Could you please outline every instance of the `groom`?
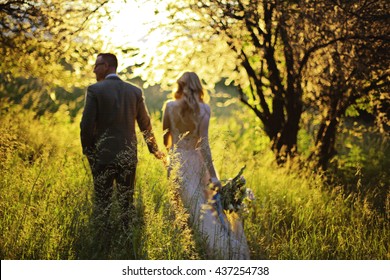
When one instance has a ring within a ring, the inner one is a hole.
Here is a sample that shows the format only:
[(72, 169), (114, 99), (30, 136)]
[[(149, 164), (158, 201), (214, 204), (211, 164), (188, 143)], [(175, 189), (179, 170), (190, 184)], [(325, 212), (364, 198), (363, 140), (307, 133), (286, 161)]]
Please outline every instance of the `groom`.
[(97, 83), (89, 86), (87, 90), (84, 109), (80, 125), (81, 131), (80, 135), (83, 152), (87, 157), (91, 168), (94, 182), (95, 199), (94, 204), (94, 215), (103, 225), (107, 224), (109, 215), (114, 181), (116, 182), (120, 207), (122, 212), (121, 218), (124, 228), (128, 226), (130, 212), (133, 207), (133, 197), (137, 160), (137, 142), (135, 128), (136, 121), (147, 144), (149, 151), (159, 159), (163, 158), (164, 154), (159, 151), (153, 132), (150, 119), (141, 89), (120, 79), (116, 73), (118, 64), (116, 56), (110, 53), (101, 53), (97, 57), (94, 67)]

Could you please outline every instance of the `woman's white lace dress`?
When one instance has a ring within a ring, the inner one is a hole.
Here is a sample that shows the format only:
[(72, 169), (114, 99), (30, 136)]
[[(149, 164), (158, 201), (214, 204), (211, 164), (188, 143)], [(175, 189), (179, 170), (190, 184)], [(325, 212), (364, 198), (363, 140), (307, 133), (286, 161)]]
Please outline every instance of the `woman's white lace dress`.
[[(170, 153), (170, 175), (177, 182), (180, 195), (184, 205), (189, 211), (191, 224), (194, 230), (198, 231), (206, 241), (210, 257), (220, 259), (249, 259), (249, 251), (242, 224), (238, 216), (233, 214), (226, 215), (224, 213), (218, 217), (215, 209), (210, 202), (212, 198), (213, 194), (208, 188), (210, 176), (208, 171), (207, 166), (201, 151), (199, 133), (194, 125), (189, 125), (187, 121), (179, 114), (178, 105), (179, 101), (171, 101), (166, 104), (164, 115), (164, 121), (168, 123), (169, 130), (172, 138), (172, 147)], [(200, 102), (200, 107), (199, 118), (210, 117), (208, 105)]]

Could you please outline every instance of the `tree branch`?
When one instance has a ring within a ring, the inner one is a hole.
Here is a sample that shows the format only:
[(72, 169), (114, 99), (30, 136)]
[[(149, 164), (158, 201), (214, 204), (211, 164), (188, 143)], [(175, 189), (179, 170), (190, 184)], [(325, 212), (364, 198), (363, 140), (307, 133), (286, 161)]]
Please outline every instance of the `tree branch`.
[(390, 37), (386, 35), (378, 36), (361, 36), (357, 35), (355, 36), (347, 36), (334, 39), (322, 44), (317, 45), (312, 47), (307, 51), (299, 64), (298, 76), (301, 76), (303, 69), (308, 61), (311, 55), (317, 51), (321, 49), (323, 49), (338, 42), (343, 42), (351, 40), (359, 40), (370, 41), (372, 40), (377, 41), (381, 41), (390, 42)]

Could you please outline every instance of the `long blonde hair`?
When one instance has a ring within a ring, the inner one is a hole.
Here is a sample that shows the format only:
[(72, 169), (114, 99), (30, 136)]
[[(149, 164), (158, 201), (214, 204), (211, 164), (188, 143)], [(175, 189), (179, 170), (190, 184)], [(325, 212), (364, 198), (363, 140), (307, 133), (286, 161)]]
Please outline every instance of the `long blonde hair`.
[(200, 80), (198, 76), (195, 72), (185, 72), (177, 81), (178, 87), (175, 93), (174, 92), (174, 97), (177, 101), (179, 99), (183, 100), (183, 102), (179, 113), (182, 118), (190, 118), (197, 127), (199, 121), (198, 117), (200, 110), (200, 103), (204, 103), (204, 92), (203, 87)]

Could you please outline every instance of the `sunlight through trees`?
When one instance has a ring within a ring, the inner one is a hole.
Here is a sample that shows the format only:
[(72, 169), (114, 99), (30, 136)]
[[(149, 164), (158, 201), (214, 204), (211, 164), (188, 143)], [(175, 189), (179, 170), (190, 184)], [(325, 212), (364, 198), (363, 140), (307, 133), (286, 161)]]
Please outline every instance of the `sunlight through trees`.
[[(277, 159), (281, 163), (297, 154), (298, 132), (304, 120), (310, 126), (319, 125), (315, 130), (313, 152), (310, 157), (319, 167), (326, 169), (329, 161), (335, 154), (334, 144), (339, 125), (348, 109), (358, 107), (380, 116), (377, 120), (377, 124), (382, 127), (386, 122), (384, 111), (388, 110), (389, 90), (389, 22), (387, 1), (355, 1), (343, 2), (330, 0), (326, 1), (230, 1), (187, 0), (170, 2), (167, 6), (170, 21), (159, 25), (155, 32), (167, 32), (167, 37), (160, 44), (155, 56), (144, 55), (145, 63), (145, 79), (168, 85), (184, 69), (189, 68), (197, 72), (211, 88), (222, 77), (227, 79), (227, 84), (232, 83), (239, 89), (240, 100), (262, 121), (264, 131), (269, 137)], [(156, 76), (156, 72), (165, 74)]]

